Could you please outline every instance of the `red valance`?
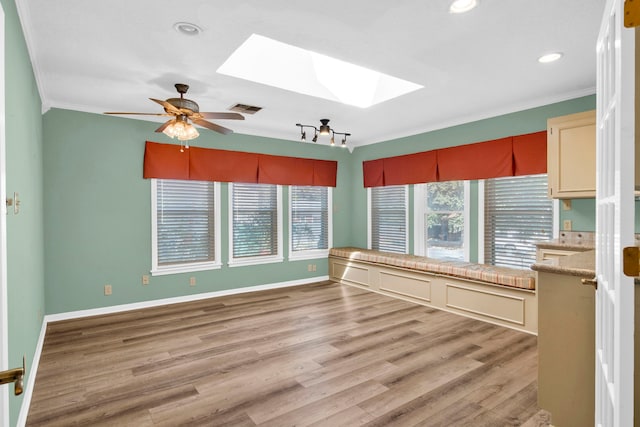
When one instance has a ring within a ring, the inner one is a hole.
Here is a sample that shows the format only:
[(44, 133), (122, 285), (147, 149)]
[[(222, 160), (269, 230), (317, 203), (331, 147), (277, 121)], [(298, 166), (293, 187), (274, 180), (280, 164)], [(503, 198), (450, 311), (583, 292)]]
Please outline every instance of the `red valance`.
[(147, 141), (145, 149), (144, 160), (144, 178), (157, 178), (185, 180), (189, 179), (190, 161), (188, 151), (182, 152), (173, 145), (154, 143)]
[(385, 185), (395, 185), (412, 184), (436, 181), (437, 179), (438, 167), (436, 151), (428, 151), (410, 155), (398, 156), (384, 159), (384, 179)]
[(387, 158), (363, 161), (363, 175), (364, 187), (389, 186), (443, 181), (481, 179), (546, 173), (547, 165), (546, 131), (515, 136), (482, 142)]
[(192, 180), (226, 182), (258, 183), (258, 167), (259, 163), (258, 154), (220, 150), (214, 150), (195, 147), (191, 147), (184, 151), (189, 153), (189, 170), (190, 174), (188, 179)]
[(504, 138), (498, 140), (458, 146), (437, 150), (438, 174), (438, 181), (482, 179), (509, 176), (513, 175), (512, 146), (512, 138)]
[(513, 136), (514, 176), (542, 174), (547, 172), (547, 131), (541, 131), (539, 132), (517, 136)]
[(384, 178), (384, 159), (375, 159), (377, 160), (363, 161), (363, 178), (365, 187), (376, 187), (385, 185)]
[(143, 178), (152, 178), (251, 183), (262, 183), (286, 185), (321, 186), (336, 187), (337, 161), (300, 158), (192, 147), (181, 152), (179, 146), (172, 144), (165, 144), (147, 141), (145, 148), (144, 167)]

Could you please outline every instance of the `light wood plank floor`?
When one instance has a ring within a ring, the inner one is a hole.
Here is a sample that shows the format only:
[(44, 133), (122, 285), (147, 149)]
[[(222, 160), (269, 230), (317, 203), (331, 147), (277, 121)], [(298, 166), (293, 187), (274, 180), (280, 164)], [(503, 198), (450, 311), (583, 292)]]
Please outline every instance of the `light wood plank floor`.
[(351, 287), (327, 282), (308, 285), (225, 297), (55, 323), (48, 326), (28, 419), (27, 426), (109, 425), (126, 426), (176, 426), (180, 425), (271, 426), (458, 426), (547, 426), (549, 415), (536, 407), (537, 350), (534, 336)]

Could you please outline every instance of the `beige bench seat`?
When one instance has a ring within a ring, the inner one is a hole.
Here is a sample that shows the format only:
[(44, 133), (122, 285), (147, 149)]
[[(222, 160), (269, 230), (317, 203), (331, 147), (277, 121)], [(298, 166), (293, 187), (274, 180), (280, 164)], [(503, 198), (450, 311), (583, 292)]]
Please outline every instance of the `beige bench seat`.
[(531, 290), (535, 290), (535, 271), (527, 270), (458, 261), (445, 261), (419, 256), (371, 250), (352, 247), (343, 247), (341, 248), (331, 248), (330, 256), (379, 264), (451, 276), (517, 288)]
[(332, 280), (348, 285), (360, 287), (365, 289), (485, 321), (536, 334), (537, 330), (537, 309), (536, 276), (535, 271), (501, 267), (465, 262), (436, 260), (431, 258), (350, 247), (331, 248), (329, 256), (329, 275)]

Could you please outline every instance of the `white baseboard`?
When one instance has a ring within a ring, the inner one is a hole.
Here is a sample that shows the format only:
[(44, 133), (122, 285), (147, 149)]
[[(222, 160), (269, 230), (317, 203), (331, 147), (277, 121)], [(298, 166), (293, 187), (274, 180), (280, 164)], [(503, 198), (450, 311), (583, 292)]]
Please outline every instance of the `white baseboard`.
[(17, 423), (17, 427), (24, 427), (26, 423), (38, 367), (48, 323), (63, 320), (75, 319), (98, 315), (108, 314), (172, 304), (195, 301), (205, 299), (274, 289), (304, 285), (329, 280), (329, 276), (320, 276), (305, 279), (224, 290), (198, 294), (140, 302), (93, 309), (84, 310), (48, 315), (44, 316), (40, 334), (35, 351), (31, 368), (27, 367), (30, 372), (20, 412)]
[(260, 291), (308, 284), (326, 280), (330, 280), (328, 276), (322, 276), (310, 278), (284, 282), (223, 290), (177, 297), (146, 301), (141, 302), (84, 310), (54, 314), (45, 316), (45, 320), (48, 322), (73, 319), (98, 315), (109, 314), (158, 306), (193, 301), (230, 295)]
[(16, 425), (18, 427), (24, 427), (26, 423), (32, 395), (35, 383), (36, 376), (45, 336), (47, 327), (47, 321), (45, 317), (42, 324), (33, 359), (30, 367), (26, 366), (27, 372), (30, 372), (26, 386), (20, 412), (18, 418)]

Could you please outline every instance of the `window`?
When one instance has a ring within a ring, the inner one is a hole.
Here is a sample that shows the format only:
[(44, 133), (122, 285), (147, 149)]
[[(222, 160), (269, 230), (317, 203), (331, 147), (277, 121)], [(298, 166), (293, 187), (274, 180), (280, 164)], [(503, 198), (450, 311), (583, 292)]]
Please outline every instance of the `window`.
[(211, 182), (153, 179), (152, 184), (152, 274), (157, 275), (220, 268), (220, 245), (219, 184)]
[(316, 257), (323, 257), (328, 255), (328, 249), (332, 246), (331, 188), (315, 186), (290, 186), (289, 202), (290, 212), (290, 240), (289, 259), (305, 259)]
[(369, 195), (369, 248), (377, 250), (403, 253), (407, 253), (407, 204), (407, 186), (389, 186), (387, 187), (377, 187), (369, 188), (368, 197)]
[(522, 268), (528, 268), (535, 262), (536, 254), (535, 242), (552, 238), (553, 226), (552, 201), (547, 198), (547, 174), (490, 179), (485, 181), (484, 186), (484, 262), (489, 264)]
[(229, 265), (243, 265), (282, 261), (282, 216), (279, 207), (281, 203), (281, 186), (266, 184), (254, 184), (232, 183), (230, 187), (230, 256)]
[(469, 218), (469, 181), (448, 181), (416, 185), (414, 188), (415, 200), (414, 208), (415, 212), (415, 254), (432, 258), (448, 260), (469, 260), (468, 224)]

